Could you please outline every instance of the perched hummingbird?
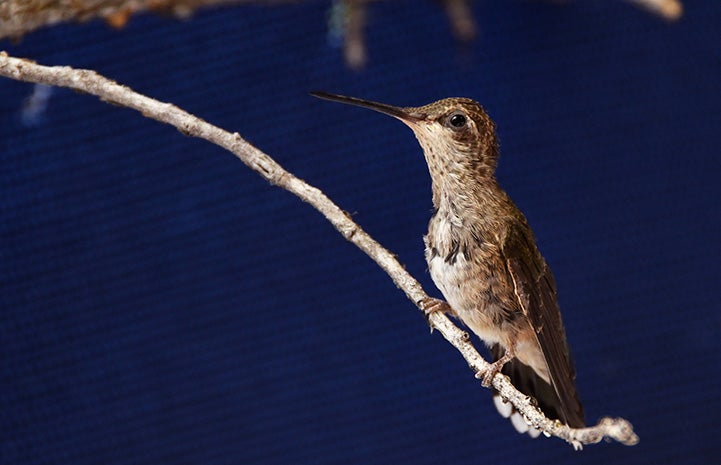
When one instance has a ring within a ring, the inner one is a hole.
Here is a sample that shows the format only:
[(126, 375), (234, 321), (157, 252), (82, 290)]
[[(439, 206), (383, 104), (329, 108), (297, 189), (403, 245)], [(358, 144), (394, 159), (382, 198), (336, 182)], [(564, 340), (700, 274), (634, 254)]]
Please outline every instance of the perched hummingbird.
[[(420, 107), (397, 107), (361, 99), (313, 91), (315, 97), (371, 109), (395, 117), (411, 128), (423, 150), (432, 180), (432, 197), (434, 212), (425, 238), (425, 255), (431, 277), (448, 302), (432, 298), (421, 304), (426, 312), (442, 311), (458, 318), (488, 345), (494, 361), (482, 376), (484, 385), (488, 386), (497, 372), (505, 373), (520, 391), (536, 399), (539, 407), (549, 418), (557, 419), (573, 428), (584, 427), (584, 413), (575, 386), (575, 372), (557, 299), (557, 289), (552, 273), (536, 246), (535, 239), (526, 219), (495, 179), (499, 147), (494, 123), (478, 103), (468, 98), (448, 98)], [(528, 425), (518, 412), (495, 392), (494, 403), (500, 414), (510, 419), (517, 431), (537, 437), (540, 431)]]

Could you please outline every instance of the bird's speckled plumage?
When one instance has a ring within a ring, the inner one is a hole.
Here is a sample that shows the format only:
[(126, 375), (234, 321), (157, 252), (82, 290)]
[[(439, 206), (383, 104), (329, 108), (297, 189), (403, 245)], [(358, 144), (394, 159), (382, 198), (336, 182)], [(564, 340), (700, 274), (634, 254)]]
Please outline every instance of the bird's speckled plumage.
[[(422, 147), (432, 180), (432, 196), (434, 211), (425, 240), (425, 254), (432, 279), (443, 294), (455, 315), (488, 345), (496, 361), (508, 353), (514, 357), (501, 368), (519, 390), (536, 398), (540, 407), (548, 417), (558, 419), (572, 427), (584, 427), (583, 410), (575, 388), (575, 373), (562, 322), (553, 275), (536, 247), (534, 236), (524, 216), (497, 183), (495, 173), (499, 152), (495, 125), (478, 102), (465, 98), (449, 98), (420, 107), (401, 108), (353, 98), (315, 92), (319, 97), (369, 108), (398, 118), (411, 128)], [(500, 413), (510, 418), (517, 430), (537, 436), (539, 432), (529, 427), (512, 408), (498, 399), (493, 399)]]

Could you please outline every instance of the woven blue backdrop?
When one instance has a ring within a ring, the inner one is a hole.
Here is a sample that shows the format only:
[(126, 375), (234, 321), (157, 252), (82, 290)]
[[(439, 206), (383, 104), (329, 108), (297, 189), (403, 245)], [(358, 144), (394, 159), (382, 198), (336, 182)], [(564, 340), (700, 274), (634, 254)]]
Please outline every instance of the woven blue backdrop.
[(399, 258), (433, 295), (439, 296), (426, 271), (421, 242), (430, 214), (430, 181), (419, 147), (407, 127), (380, 114), (312, 99), (307, 91), (325, 90), (403, 105), (420, 105), (447, 96), (468, 96), (480, 101), (498, 124), (502, 149), (498, 178), (533, 225), (541, 250), (554, 271), (588, 421), (615, 414), (631, 420), (642, 439), (638, 446), (598, 445), (577, 453), (558, 439), (520, 437), (498, 414), (460, 356), (437, 334), (430, 335), (424, 318), (371, 260), (347, 242), (312, 208), (262, 180), (227, 152), (136, 114), (65, 89), (36, 90), (36, 105), (27, 102), (33, 85), (0, 79), (0, 464), (314, 464), (571, 463), (600, 464), (719, 463), (721, 311), (719, 307), (721, 204), (719, 141), (721, 132), (721, 2), (687, 2), (683, 20), (670, 25), (624, 2), (580, 0), (563, 5), (522, 0), (474, 3), (481, 34), (470, 47), (459, 48), (438, 4), (410, 1), (371, 3), (366, 31), (370, 62), (360, 73), (347, 69), (328, 25), (329, 3), (203, 10), (187, 22), (152, 15), (136, 16), (119, 32), (98, 21), (39, 30), (17, 43), (1, 41), (0, 49), (44, 63), (90, 68), (152, 97), (172, 102), (215, 124), (243, 135), (300, 177), (321, 188)]

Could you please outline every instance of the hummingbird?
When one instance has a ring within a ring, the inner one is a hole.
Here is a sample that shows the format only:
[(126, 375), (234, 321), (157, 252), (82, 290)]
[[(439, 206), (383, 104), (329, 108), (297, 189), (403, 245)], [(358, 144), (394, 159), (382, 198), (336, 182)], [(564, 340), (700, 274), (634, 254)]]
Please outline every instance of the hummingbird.
[[(548, 418), (558, 420), (573, 428), (585, 427), (583, 408), (575, 386), (575, 371), (559, 307), (554, 276), (537, 247), (534, 235), (525, 217), (497, 182), (495, 174), (499, 153), (499, 144), (494, 123), (480, 104), (469, 98), (447, 98), (420, 107), (398, 107), (367, 100), (322, 92), (310, 92), (315, 97), (370, 109), (397, 118), (411, 129), (422, 148), (432, 182), (433, 213), (424, 239), (426, 260), (431, 278), (446, 300), (430, 298), (420, 303), (426, 314), (440, 310), (458, 319), (484, 342), (494, 360), (486, 371), (478, 374), (484, 386), (489, 386), (498, 371), (508, 376), (515, 387), (523, 393), (536, 399), (538, 406)], [(516, 409), (494, 392), (494, 405), (502, 416), (509, 418), (517, 431), (537, 438), (540, 432), (528, 424)]]

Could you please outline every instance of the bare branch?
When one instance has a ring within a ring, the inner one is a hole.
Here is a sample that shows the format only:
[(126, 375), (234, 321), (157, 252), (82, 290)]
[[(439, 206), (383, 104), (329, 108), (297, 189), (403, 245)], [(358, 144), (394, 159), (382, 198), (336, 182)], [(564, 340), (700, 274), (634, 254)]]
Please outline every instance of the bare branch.
[(345, 25), (344, 42), (344, 53), (346, 64), (354, 69), (360, 69), (364, 67), (367, 61), (367, 52), (365, 44), (364, 30), (366, 21), (367, 13), (366, 4), (368, 0), (346, 0), (343, 4), (345, 8), (345, 13), (347, 20)]
[(477, 36), (477, 28), (469, 0), (443, 0), (442, 4), (446, 11), (453, 34), (458, 40), (464, 43), (472, 41)]
[[(412, 277), (390, 252), (378, 243), (322, 192), (285, 170), (270, 157), (246, 141), (237, 133), (230, 133), (182, 110), (174, 105), (158, 101), (135, 92), (90, 70), (76, 69), (64, 66), (46, 67), (27, 60), (10, 57), (6, 52), (0, 52), (0, 75), (17, 80), (69, 88), (94, 95), (107, 102), (137, 110), (145, 116), (173, 126), (184, 134), (207, 140), (228, 150), (249, 167), (271, 183), (291, 192), (323, 214), (344, 237), (362, 250), (378, 264), (419, 308), (427, 296), (419, 282)], [(634, 445), (639, 441), (630, 423), (622, 418), (604, 418), (594, 427), (573, 429), (555, 420), (549, 420), (533, 404), (533, 400), (517, 390), (505, 375), (497, 374), (493, 380), (493, 386), (522, 413), (529, 423), (549, 436), (555, 436), (565, 440), (577, 448), (609, 438), (627, 445)], [(429, 315), (429, 321), (463, 356), (474, 373), (484, 373), (488, 365), (471, 344), (468, 334), (458, 328), (443, 314), (436, 312)]]
[(270, 5), (293, 2), (298, 0), (112, 0), (2, 0), (0, 4), (0, 38), (10, 37), (18, 38), (36, 29), (70, 21), (83, 22), (98, 18), (104, 20), (113, 27), (122, 29), (132, 16), (148, 11), (173, 15), (180, 18), (187, 18), (197, 9), (206, 7), (247, 3), (265, 3)]
[(651, 13), (655, 14), (669, 21), (674, 21), (679, 19), (683, 13), (683, 6), (680, 0), (626, 0), (636, 4), (644, 8)]

